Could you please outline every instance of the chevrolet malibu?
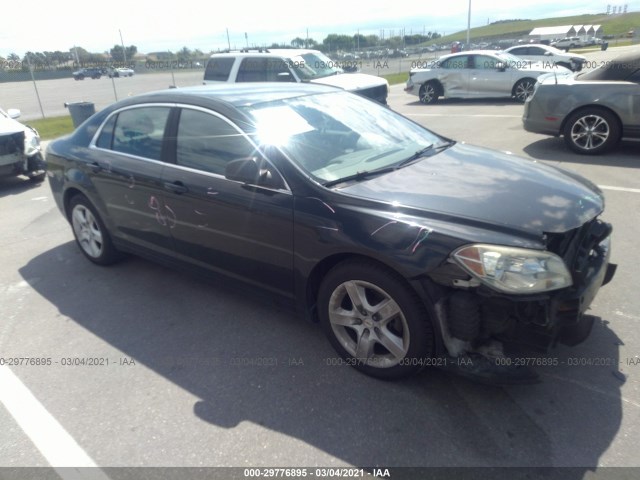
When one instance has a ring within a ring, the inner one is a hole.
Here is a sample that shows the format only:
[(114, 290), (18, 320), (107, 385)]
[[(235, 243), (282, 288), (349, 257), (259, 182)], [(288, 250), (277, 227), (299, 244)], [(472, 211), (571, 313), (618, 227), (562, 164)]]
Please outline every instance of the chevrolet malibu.
[(463, 52), (442, 56), (438, 60), (423, 62), (414, 62), (406, 84), (405, 91), (410, 94), (417, 95), (422, 104), (435, 104), (440, 97), (453, 98), (486, 98), (509, 97), (523, 103), (532, 93), (538, 76), (554, 72), (562, 74), (570, 72), (567, 68), (549, 63), (545, 64), (519, 58), (506, 52), (480, 51)]
[(612, 278), (615, 266), (609, 264), (611, 227), (598, 218), (604, 209), (603, 193), (592, 183), (574, 174), (528, 160), (446, 139), (370, 100), (328, 86), (268, 83), (220, 85), (168, 90), (125, 99), (92, 116), (72, 134), (48, 146), (49, 180), (59, 210), (68, 219), (81, 252), (95, 265), (113, 264), (125, 252), (188, 266), (197, 271), (231, 276), (292, 300), (304, 316), (319, 322), (343, 361), (374, 377), (395, 378), (409, 375), (426, 366), (436, 366), (490, 383), (534, 381), (536, 372), (510, 366), (502, 347), (506, 343), (525, 343), (544, 350), (558, 343), (574, 345), (588, 337), (594, 318), (583, 314), (600, 288)]

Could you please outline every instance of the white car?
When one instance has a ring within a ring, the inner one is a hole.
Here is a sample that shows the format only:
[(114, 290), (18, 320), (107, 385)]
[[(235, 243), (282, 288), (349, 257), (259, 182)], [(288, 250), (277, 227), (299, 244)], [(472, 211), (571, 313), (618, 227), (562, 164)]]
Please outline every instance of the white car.
[(124, 68), (118, 68), (112, 69), (109, 73), (109, 77), (130, 77), (134, 75), (134, 70), (130, 68), (126, 68), (122, 67)]
[(22, 124), (15, 120), (21, 114), (20, 110), (10, 109), (6, 112), (0, 108), (0, 177), (20, 175), (25, 175), (35, 182), (43, 180), (45, 175), (45, 165), (41, 151), (39, 133), (33, 128)]
[(583, 55), (571, 54), (554, 47), (542, 44), (530, 44), (508, 48), (504, 51), (523, 59), (536, 62), (549, 63), (562, 66), (573, 71), (581, 71), (587, 60)]
[(454, 98), (485, 98), (508, 97), (524, 102), (533, 92), (538, 76), (555, 72), (559, 74), (571, 73), (568, 69), (560, 66), (546, 65), (521, 59), (505, 52), (479, 50), (462, 52), (443, 56), (436, 60), (424, 63), (414, 62), (414, 66), (425, 68), (412, 68), (405, 88), (406, 92), (417, 96), (422, 103), (427, 104), (435, 103), (439, 97)]
[(345, 73), (344, 67), (349, 67), (350, 71), (361, 64), (360, 60), (355, 60), (337, 62), (332, 60), (319, 51), (306, 49), (257, 49), (213, 54), (207, 63), (204, 75), (204, 84), (227, 82), (307, 82), (335, 86), (386, 105), (388, 93), (388, 83), (386, 79), (372, 75), (357, 73)]

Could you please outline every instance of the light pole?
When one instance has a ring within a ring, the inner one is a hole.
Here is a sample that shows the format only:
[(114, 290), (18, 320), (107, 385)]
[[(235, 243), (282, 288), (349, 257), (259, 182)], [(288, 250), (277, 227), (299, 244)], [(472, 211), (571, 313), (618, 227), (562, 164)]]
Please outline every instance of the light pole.
[(122, 34), (120, 28), (119, 31), (123, 52), (123, 57), (124, 63), (123, 67), (126, 67), (127, 60), (126, 57), (126, 51), (124, 45)]
[(466, 39), (467, 49), (471, 48), (470, 47), (470, 29), (471, 9), (471, 0), (469, 0), (468, 15), (467, 37)]

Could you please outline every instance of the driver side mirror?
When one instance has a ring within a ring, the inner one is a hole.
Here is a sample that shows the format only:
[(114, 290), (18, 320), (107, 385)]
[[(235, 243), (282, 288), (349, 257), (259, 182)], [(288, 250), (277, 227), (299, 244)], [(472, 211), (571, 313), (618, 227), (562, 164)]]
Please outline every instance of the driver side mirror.
[(8, 109), (7, 112), (8, 116), (12, 119), (16, 119), (20, 117), (21, 116), (21, 112), (19, 109), (11, 108), (12, 109)]
[(274, 175), (270, 169), (264, 165), (264, 162), (255, 157), (243, 158), (234, 160), (228, 163), (225, 168), (225, 178), (243, 183), (270, 188), (282, 188), (282, 184), (278, 175)]

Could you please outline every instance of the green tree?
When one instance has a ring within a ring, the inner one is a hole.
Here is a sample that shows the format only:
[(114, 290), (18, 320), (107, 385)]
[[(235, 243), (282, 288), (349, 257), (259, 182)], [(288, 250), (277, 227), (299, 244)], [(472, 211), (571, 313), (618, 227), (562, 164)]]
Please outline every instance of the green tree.
[(177, 57), (179, 62), (187, 62), (192, 56), (192, 51), (185, 46), (182, 49), (177, 52)]
[(125, 53), (126, 55), (126, 62), (130, 64), (133, 60), (133, 58), (137, 53), (137, 47), (133, 45), (127, 46), (123, 53), (123, 49), (121, 45), (114, 45), (114, 47), (110, 50), (110, 54), (113, 62), (120, 63), (125, 63)]
[(352, 50), (354, 47), (354, 38), (348, 35), (330, 34), (322, 41), (322, 49), (327, 52), (330, 52), (342, 50)]
[(307, 38), (295, 37), (291, 42), (291, 46), (295, 48), (309, 48), (313, 49), (318, 47), (318, 42), (311, 38)]

